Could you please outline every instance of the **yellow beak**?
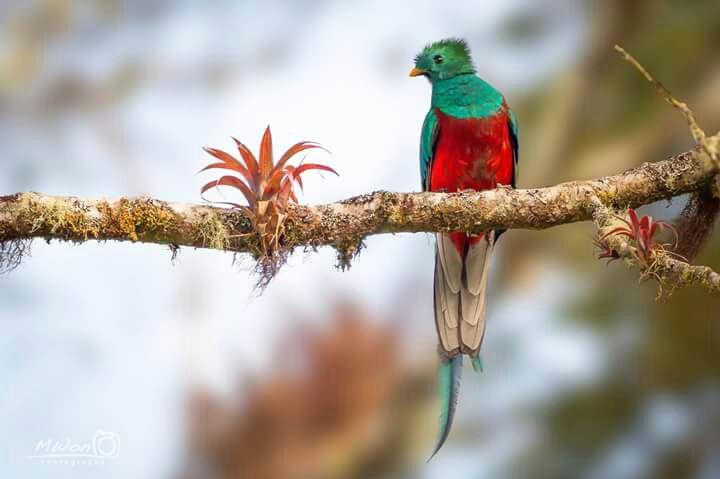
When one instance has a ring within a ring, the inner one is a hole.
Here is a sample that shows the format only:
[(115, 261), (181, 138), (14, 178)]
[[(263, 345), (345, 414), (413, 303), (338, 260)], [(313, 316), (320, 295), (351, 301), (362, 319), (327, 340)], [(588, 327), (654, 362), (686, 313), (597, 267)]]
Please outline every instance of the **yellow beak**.
[(415, 67), (410, 71), (409, 76), (412, 77), (420, 76), (426, 73), (426, 71), (422, 69)]

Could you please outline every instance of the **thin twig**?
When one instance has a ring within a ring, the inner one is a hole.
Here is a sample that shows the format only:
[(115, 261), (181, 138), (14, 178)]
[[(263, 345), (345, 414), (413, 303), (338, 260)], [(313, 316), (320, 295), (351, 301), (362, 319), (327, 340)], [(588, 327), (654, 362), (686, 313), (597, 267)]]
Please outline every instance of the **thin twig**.
[(686, 103), (678, 100), (672, 94), (664, 85), (653, 77), (635, 58), (619, 45), (615, 45), (615, 50), (621, 54), (623, 58), (633, 65), (668, 103), (682, 113), (688, 124), (692, 135), (696, 143), (700, 145), (716, 165), (720, 162), (716, 144), (709, 142), (706, 134), (697, 121), (693, 112)]

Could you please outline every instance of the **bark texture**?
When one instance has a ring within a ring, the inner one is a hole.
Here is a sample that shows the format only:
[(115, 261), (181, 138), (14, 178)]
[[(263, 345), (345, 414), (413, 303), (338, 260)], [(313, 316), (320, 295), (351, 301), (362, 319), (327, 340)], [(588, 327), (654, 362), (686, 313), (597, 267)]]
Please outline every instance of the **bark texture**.
[[(476, 232), (500, 228), (542, 229), (568, 223), (592, 220), (597, 203), (615, 209), (636, 207), (706, 188), (714, 177), (715, 168), (707, 153), (699, 147), (663, 161), (645, 164), (620, 174), (587, 181), (574, 181), (543, 188), (521, 189), (498, 188), (487, 192), (445, 193), (395, 193), (380, 191), (334, 203), (315, 206), (292, 205), (278, 240), (283, 249), (332, 245), (342, 250), (357, 248), (364, 237), (375, 234), (407, 232), (461, 231)], [(0, 242), (33, 238), (55, 239), (76, 242), (91, 240), (114, 240), (165, 244), (260, 254), (260, 243), (249, 222), (240, 211), (210, 206), (166, 202), (149, 198), (86, 199), (29, 192), (0, 197)]]

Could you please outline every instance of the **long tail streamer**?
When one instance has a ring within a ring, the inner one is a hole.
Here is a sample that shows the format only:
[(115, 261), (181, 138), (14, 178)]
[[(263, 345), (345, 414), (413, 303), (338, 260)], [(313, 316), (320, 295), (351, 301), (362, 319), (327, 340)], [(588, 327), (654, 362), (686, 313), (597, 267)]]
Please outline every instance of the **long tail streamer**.
[(443, 359), (440, 364), (439, 371), (439, 392), (441, 400), (441, 412), (439, 420), (439, 429), (437, 441), (433, 451), (427, 461), (429, 462), (437, 453), (441, 448), (445, 442), (450, 432), (452, 425), (458, 400), (460, 388), (463, 362), (461, 353), (450, 359)]

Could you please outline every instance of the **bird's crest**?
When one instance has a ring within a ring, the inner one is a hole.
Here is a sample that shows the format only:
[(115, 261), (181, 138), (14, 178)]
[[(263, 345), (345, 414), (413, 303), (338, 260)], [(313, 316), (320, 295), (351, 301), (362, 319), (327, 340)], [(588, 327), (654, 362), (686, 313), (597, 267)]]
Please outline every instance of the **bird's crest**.
[(442, 48), (451, 51), (456, 56), (471, 59), (471, 52), (466, 40), (459, 38), (447, 38), (427, 44), (419, 54), (414, 59), (415, 62), (428, 53), (434, 50)]

